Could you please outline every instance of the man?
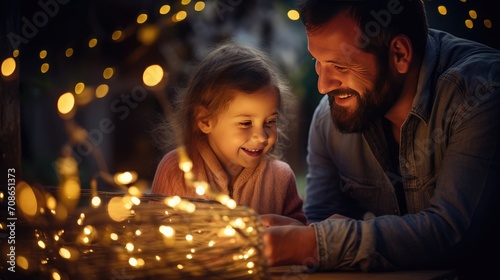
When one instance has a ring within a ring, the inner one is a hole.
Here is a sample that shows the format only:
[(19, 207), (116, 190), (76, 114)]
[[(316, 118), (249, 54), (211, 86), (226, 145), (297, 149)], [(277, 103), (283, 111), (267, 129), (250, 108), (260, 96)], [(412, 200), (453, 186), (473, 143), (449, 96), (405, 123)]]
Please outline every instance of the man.
[(357, 0), (345, 1), (308, 0), (299, 2), (299, 11), (306, 28), (309, 51), (315, 60), (319, 92), (325, 95), (316, 109), (310, 128), (308, 148), (308, 168), (305, 210), (310, 226), (299, 226), (282, 217), (262, 216), (264, 225), (269, 226), (263, 236), (270, 265), (299, 264), (307, 265), (316, 270), (360, 270), (365, 271), (454, 267), (459, 264), (466, 268), (462, 275), (469, 276), (466, 272), (481, 273), (498, 259), (498, 249), (492, 249), (493, 257), (485, 257), (486, 246), (498, 248), (498, 242), (482, 243), (494, 235), (489, 235), (498, 220), (500, 177), (500, 52), (484, 45), (454, 37), (447, 33), (428, 28), (423, 2), (415, 0)]

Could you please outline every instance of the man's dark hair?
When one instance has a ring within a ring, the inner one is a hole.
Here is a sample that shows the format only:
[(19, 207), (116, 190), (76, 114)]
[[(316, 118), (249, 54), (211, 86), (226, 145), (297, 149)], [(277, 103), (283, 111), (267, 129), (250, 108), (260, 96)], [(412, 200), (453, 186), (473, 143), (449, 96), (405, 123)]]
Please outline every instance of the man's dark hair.
[(411, 41), (415, 54), (419, 55), (423, 55), (427, 38), (428, 30), (428, 24), (424, 6), (423, 0), (304, 0), (297, 0), (297, 7), (302, 21), (309, 32), (313, 32), (321, 27), (341, 12), (347, 12), (357, 23), (359, 28), (358, 32), (362, 32), (365, 43), (357, 47), (378, 56), (385, 56), (391, 41), (396, 35), (402, 34), (407, 36)]

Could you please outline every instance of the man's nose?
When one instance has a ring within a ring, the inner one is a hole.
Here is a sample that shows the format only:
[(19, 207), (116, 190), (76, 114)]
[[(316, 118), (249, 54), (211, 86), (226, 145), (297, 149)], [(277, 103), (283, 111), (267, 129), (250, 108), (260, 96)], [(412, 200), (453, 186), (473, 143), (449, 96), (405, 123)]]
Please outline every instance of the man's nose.
[(316, 71), (318, 75), (318, 85), (317, 83), (318, 91), (322, 94), (326, 94), (340, 87), (342, 83), (332, 69), (328, 69), (331, 67), (326, 67), (322, 66), (317, 63), (316, 67)]

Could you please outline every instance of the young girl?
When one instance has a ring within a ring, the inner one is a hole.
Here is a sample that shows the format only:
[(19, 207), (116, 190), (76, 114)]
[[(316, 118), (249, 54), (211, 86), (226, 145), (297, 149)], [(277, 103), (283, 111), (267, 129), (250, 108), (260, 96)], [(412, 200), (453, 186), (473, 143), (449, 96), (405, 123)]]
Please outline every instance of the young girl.
[[(181, 138), (193, 163), (193, 173), (196, 179), (205, 181), (217, 192), (227, 194), (239, 204), (252, 208), (259, 214), (277, 214), (290, 217), (306, 223), (305, 215), (302, 209), (302, 200), (298, 195), (294, 173), (287, 163), (279, 160), (283, 148), (276, 139), (286, 140), (284, 133), (287, 123), (287, 113), (294, 97), (267, 56), (255, 49), (228, 42), (218, 47), (207, 55), (193, 72), (186, 90), (182, 93), (172, 125), (177, 125), (177, 131), (181, 131)], [(214, 199), (206, 195), (200, 197), (192, 186), (186, 186), (180, 166), (176, 149), (165, 155), (159, 164), (152, 185), (152, 192), (169, 196), (177, 195), (186, 198), (197, 198)]]

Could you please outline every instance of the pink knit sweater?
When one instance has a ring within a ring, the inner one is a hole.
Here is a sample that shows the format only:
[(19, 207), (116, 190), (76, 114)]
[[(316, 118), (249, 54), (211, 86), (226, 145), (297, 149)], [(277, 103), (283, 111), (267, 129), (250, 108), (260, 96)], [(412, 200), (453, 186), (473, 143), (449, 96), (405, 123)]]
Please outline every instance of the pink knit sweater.
[[(290, 217), (306, 223), (306, 218), (302, 208), (303, 201), (298, 194), (294, 174), (289, 165), (282, 161), (267, 158), (254, 168), (244, 168), (233, 185), (233, 198), (238, 204), (252, 208), (259, 214), (277, 214)], [(152, 185), (152, 193), (161, 194), (168, 196), (176, 195), (186, 198), (201, 198), (212, 200), (213, 198), (206, 195), (201, 197), (196, 193), (194, 188), (185, 186), (183, 172), (179, 169), (177, 151), (173, 150), (164, 156), (157, 168)], [(196, 179), (205, 181), (216, 191), (229, 195), (228, 187), (229, 181), (225, 171), (207, 143), (201, 143), (197, 148), (197, 152), (192, 157), (194, 174)]]

